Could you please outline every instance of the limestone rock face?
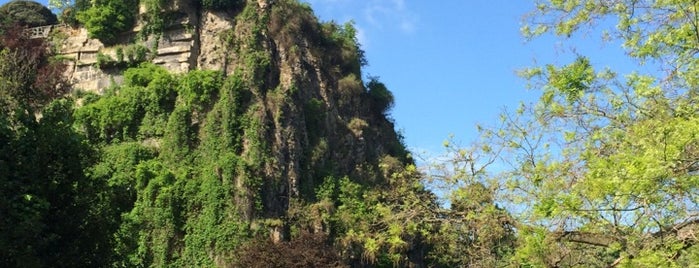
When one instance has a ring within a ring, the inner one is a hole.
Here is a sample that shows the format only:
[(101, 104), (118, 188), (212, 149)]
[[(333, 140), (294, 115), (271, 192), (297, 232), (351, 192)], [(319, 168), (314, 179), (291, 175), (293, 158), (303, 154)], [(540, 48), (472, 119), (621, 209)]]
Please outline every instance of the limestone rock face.
[[(121, 81), (119, 70), (104, 69), (98, 67), (98, 54), (107, 55), (116, 61), (116, 49), (130, 44), (139, 44), (149, 49), (149, 61), (162, 66), (174, 73), (183, 73), (193, 69), (220, 70), (230, 73), (233, 69), (229, 64), (229, 59), (233, 56), (226, 45), (226, 36), (230, 37), (235, 29), (235, 12), (229, 11), (199, 11), (193, 5), (191, 0), (174, 0), (166, 10), (176, 15), (159, 36), (149, 36), (145, 38), (139, 35), (145, 25), (143, 21), (138, 21), (131, 32), (122, 33), (121, 37), (122, 43), (112, 47), (106, 47), (99, 40), (88, 37), (88, 33), (84, 28), (72, 29), (61, 29), (66, 38), (60, 41), (58, 54), (71, 60), (67, 62), (69, 66), (66, 75), (77, 89), (99, 92), (113, 82)], [(266, 9), (270, 5), (269, 1), (259, 0), (260, 10)], [(142, 5), (139, 11), (141, 15), (147, 11)]]
[(86, 89), (96, 91), (109, 86), (110, 77), (99, 69), (96, 65), (97, 61), (97, 54), (104, 46), (99, 40), (88, 38), (87, 30), (82, 29), (60, 29), (67, 32), (67, 37), (59, 46), (61, 56), (71, 59), (71, 61), (66, 61), (68, 65), (66, 75), (76, 88)]
[(202, 14), (199, 31), (200, 41), (199, 54), (196, 63), (199, 69), (210, 69), (227, 70), (227, 52), (224, 45), (225, 39), (224, 34), (234, 28), (234, 22), (232, 18), (225, 13), (217, 12), (209, 12), (207, 11)]
[[(63, 30), (67, 38), (61, 41), (58, 52), (62, 57), (70, 59), (66, 75), (73, 84), (74, 88), (98, 92), (115, 82), (119, 84), (122, 79), (118, 69), (108, 68), (100, 68), (98, 62), (99, 54), (105, 55), (114, 60), (118, 60), (116, 50), (125, 48), (126, 44), (106, 48), (99, 40), (90, 38), (84, 28)], [(172, 72), (183, 73), (195, 68), (199, 41), (198, 37), (193, 30), (188, 18), (184, 17), (163, 32), (159, 38), (150, 37), (143, 41), (138, 41), (139, 25), (131, 32), (122, 34), (122, 40), (142, 46), (149, 50), (149, 61), (162, 66)]]
[[(287, 219), (294, 205), (293, 200), (314, 200), (316, 187), (330, 176), (346, 176), (366, 180), (377, 180), (378, 162), (388, 155), (404, 162), (409, 161), (398, 134), (382, 109), (375, 108), (361, 78), (361, 52), (355, 42), (337, 39), (340, 26), (320, 24), (309, 8), (292, 1), (251, 0), (237, 11), (201, 11), (190, 8), (187, 0), (177, 0), (175, 5), (180, 15), (158, 36), (150, 36), (143, 41), (138, 36), (139, 26), (132, 32), (123, 34), (124, 44), (135, 43), (150, 49), (150, 61), (175, 73), (183, 73), (194, 69), (221, 70), (227, 76), (238, 75), (250, 85), (251, 98), (248, 113), (260, 126), (255, 133), (246, 133), (241, 154), (252, 154), (253, 149), (264, 155), (255, 174), (261, 178), (262, 184), (257, 193), (252, 193), (240, 179), (229, 178), (239, 194), (235, 203), (240, 205), (239, 210), (246, 220), (265, 219)], [(121, 82), (119, 70), (103, 69), (96, 66), (99, 54), (117, 58), (116, 47), (106, 47), (98, 41), (87, 37), (87, 32), (81, 29), (70, 32), (61, 45), (61, 55), (75, 59), (66, 74), (77, 88), (99, 92), (110, 84)], [(279, 228), (274, 230), (276, 237), (284, 237), (285, 228)], [(258, 196), (261, 204), (253, 204), (251, 196)]]

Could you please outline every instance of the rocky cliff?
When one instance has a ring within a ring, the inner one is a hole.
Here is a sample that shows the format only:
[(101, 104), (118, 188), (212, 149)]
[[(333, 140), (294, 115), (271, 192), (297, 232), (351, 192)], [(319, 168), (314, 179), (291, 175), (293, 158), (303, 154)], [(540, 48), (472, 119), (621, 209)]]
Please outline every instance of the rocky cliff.
[[(364, 59), (352, 26), (318, 22), (309, 7), (296, 1), (243, 1), (238, 8), (222, 11), (206, 11), (187, 0), (176, 0), (159, 12), (168, 15), (168, 22), (156, 33), (143, 34), (146, 24), (142, 21), (130, 32), (122, 33), (119, 44), (107, 47), (97, 40), (89, 38), (85, 29), (73, 29), (65, 32), (59, 49), (64, 58), (72, 59), (67, 75), (77, 88), (107, 94), (98, 100), (87, 101), (77, 114), (78, 121), (93, 142), (104, 144), (104, 153), (130, 153), (134, 146), (144, 153), (122, 157), (141, 160), (128, 169), (105, 161), (108, 172), (100, 175), (118, 185), (138, 184), (137, 190), (126, 186), (125, 191), (135, 191), (125, 214), (153, 225), (129, 225), (133, 232), (145, 232), (148, 243), (170, 245), (164, 252), (149, 247), (151, 254), (164, 254), (172, 258), (205, 258), (209, 264), (225, 265), (235, 244), (232, 240), (243, 232), (229, 229), (242, 224), (253, 230), (268, 230), (275, 240), (285, 240), (301, 229), (337, 235), (344, 231), (333, 230), (327, 222), (335, 204), (317, 205), (321, 185), (329, 185), (331, 192), (339, 191), (340, 178), (348, 178), (351, 183), (380, 187), (388, 183), (387, 171), (410, 162), (406, 151), (386, 114), (393, 101), (391, 93), (378, 80), (363, 81), (361, 71)], [(168, 225), (144, 208), (167, 212)], [(141, 62), (158, 65), (175, 75), (165, 75)], [(140, 64), (141, 68), (123, 71), (128, 67)], [(204, 246), (195, 240), (209, 241), (210, 246)], [(105, 89), (111, 85), (124, 83), (122, 87)], [(118, 178), (119, 171), (128, 174)], [(359, 256), (347, 253), (350, 259)], [(337, 198), (336, 192), (327, 198)]]
[[(200, 56), (199, 49), (202, 39), (197, 30), (207, 26), (211, 23), (200, 23), (198, 10), (187, 1), (175, 1), (167, 9), (172, 10), (186, 11), (168, 21), (167, 27), (157, 35), (145, 36), (140, 34), (146, 21), (139, 20), (131, 32), (120, 33), (120, 44), (113, 46), (105, 46), (99, 39), (90, 38), (86, 28), (61, 28), (58, 41), (58, 53), (65, 58), (69, 59), (66, 76), (73, 83), (75, 88), (98, 92), (114, 83), (119, 83), (123, 77), (120, 72), (111, 68), (99, 68), (99, 56), (104, 56), (114, 60), (118, 59), (117, 50), (129, 44), (142, 46), (148, 50), (147, 60), (164, 67), (168, 70), (175, 73), (183, 73), (197, 68), (200, 57), (206, 58), (206, 54)], [(220, 46), (218, 40), (212, 42), (206, 37), (204, 43), (213, 47)], [(146, 13), (145, 6), (141, 5), (139, 12), (141, 16)], [(221, 69), (221, 65), (211, 66), (204, 63), (205, 67)], [(213, 16), (217, 19), (224, 20), (219, 16)], [(210, 29), (203, 28), (205, 32)]]
[[(60, 42), (59, 54), (68, 60), (69, 67), (66, 75), (77, 89), (100, 92), (111, 85), (120, 83), (123, 79), (123, 68), (101, 67), (98, 61), (103, 56), (115, 61), (119, 56), (117, 51), (128, 45), (137, 45), (148, 49), (146, 60), (163, 67), (173, 73), (185, 73), (191, 70), (219, 70), (228, 75), (250, 69), (250, 54), (264, 55), (260, 61), (266, 61), (267, 66), (256, 75), (265, 80), (258, 97), (274, 130), (269, 133), (275, 142), (273, 147), (293, 186), (297, 184), (301, 166), (284, 158), (294, 158), (298, 162), (299, 150), (308, 143), (308, 133), (283, 134), (279, 131), (292, 132), (307, 127), (304, 111), (309, 102), (317, 102), (323, 116), (321, 125), (313, 126), (319, 135), (332, 135), (340, 138), (330, 148), (340, 145), (354, 149), (334, 150), (328, 156), (337, 162), (347, 163), (341, 170), (350, 172), (355, 165), (388, 152), (405, 153), (397, 143), (392, 123), (386, 120), (381, 107), (371, 107), (371, 101), (361, 77), (360, 66), (363, 59), (359, 48), (325, 36), (343, 30), (341, 25), (328, 24), (324, 27), (317, 22), (311, 10), (305, 6), (291, 6), (283, 1), (276, 4), (267, 0), (249, 1), (259, 21), (253, 23), (247, 18), (240, 18), (242, 9), (231, 11), (202, 11), (193, 6), (194, 1), (178, 0), (169, 5), (167, 10), (178, 10), (177, 14), (158, 35), (138, 36), (145, 22), (140, 21), (132, 31), (121, 34), (121, 45), (105, 47), (99, 40), (90, 38), (85, 28), (63, 29), (65, 37)], [(274, 90), (274, 96), (265, 93), (270, 90)], [(145, 13), (144, 6), (139, 13)], [(294, 186), (292, 192), (299, 192)], [(372, 148), (368, 154), (366, 148)]]

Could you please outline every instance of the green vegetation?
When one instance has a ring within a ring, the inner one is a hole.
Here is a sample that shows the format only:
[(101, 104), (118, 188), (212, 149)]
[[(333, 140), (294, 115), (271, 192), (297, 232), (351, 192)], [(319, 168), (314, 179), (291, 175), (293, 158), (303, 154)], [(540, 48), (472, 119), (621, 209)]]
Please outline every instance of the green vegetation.
[(165, 13), (166, 5), (171, 3), (171, 1), (165, 0), (144, 0), (140, 3), (145, 6), (146, 12), (142, 18), (145, 23), (142, 30), (139, 34), (145, 37), (150, 34), (159, 34), (163, 31), (166, 26), (168, 17)]
[[(458, 243), (458, 238), (447, 238), (442, 222), (431, 219), (449, 219), (439, 207), (433, 195), (420, 183), (421, 175), (406, 157), (406, 151), (385, 115), (393, 101), (391, 93), (375, 78), (365, 86), (361, 78), (359, 67), (364, 64), (351, 25), (318, 24), (308, 7), (292, 1), (282, 1), (266, 14), (249, 5), (240, 11), (234, 34), (225, 39), (238, 68), (227, 78), (222, 72), (198, 70), (176, 76), (148, 62), (136, 66), (148, 56), (146, 50), (136, 45), (115, 47), (112, 56), (100, 55), (98, 61), (101, 68), (124, 68), (124, 83), (106, 90), (105, 95), (80, 94), (80, 108), (71, 107), (72, 100), (60, 100), (62, 109), (42, 110), (43, 119), (29, 119), (32, 125), (52, 124), (40, 129), (56, 136), (40, 136), (42, 140), (61, 142), (54, 137), (72, 137), (70, 147), (45, 154), (62, 163), (64, 159), (54, 154), (68, 153), (72, 176), (37, 173), (38, 178), (58, 176), (71, 186), (59, 191), (66, 200), (52, 200), (44, 192), (13, 189), (10, 182), (3, 192), (25, 201), (30, 213), (7, 218), (2, 232), (10, 239), (30, 242), (32, 235), (44, 234), (28, 224), (27, 230), (8, 227), (23, 222), (46, 222), (45, 217), (62, 217), (83, 222), (71, 229), (56, 220), (56, 228), (44, 232), (80, 232), (81, 237), (31, 244), (32, 248), (12, 247), (2, 256), (4, 263), (20, 265), (32, 260), (39, 266), (60, 259), (64, 264), (85, 263), (97, 266), (141, 267), (146, 266), (219, 266), (254, 263), (258, 266), (320, 264), (334, 266), (357, 265), (407, 265), (431, 261), (445, 265), (461, 262), (430, 257), (425, 252), (448, 252), (433, 246), (434, 241)], [(289, 36), (302, 27), (325, 47), (312, 50), (328, 64), (340, 66), (327, 74), (337, 87), (342, 114), (333, 111), (318, 92), (304, 91), (308, 84), (304, 77), (286, 89), (274, 76), (278, 65), (264, 47), (270, 34), (293, 43)], [(2, 64), (5, 84), (2, 91), (8, 107), (22, 112), (6, 111), (8, 115), (31, 115), (59, 96), (49, 89), (61, 87), (33, 87), (45, 77), (31, 73), (39, 64), (25, 66), (8, 51)], [(50, 163), (31, 151), (8, 150), (19, 154), (18, 163), (3, 167), (9, 175), (5, 181), (16, 183), (20, 173), (29, 168), (22, 163)], [(351, 145), (361, 142), (389, 147), (385, 151), (369, 150), (364, 158), (352, 159), (356, 151), (367, 149)], [(9, 146), (20, 148), (44, 148), (17, 137)], [(29, 132), (8, 123), (3, 133), (19, 136)], [(288, 258), (281, 260), (275, 256), (258, 257), (269, 250), (283, 250)], [(295, 22), (277, 30), (279, 15)], [(63, 256), (56, 243), (65, 243), (73, 255)], [(83, 14), (109, 6), (109, 2), (98, 2)], [(90, 255), (73, 254), (86, 251), (82, 247), (105, 249)], [(289, 178), (296, 163), (300, 172), (295, 182)], [(359, 107), (372, 107), (371, 115), (361, 115)], [(288, 242), (270, 243), (270, 234)], [(295, 140), (304, 148), (285, 148)], [(43, 257), (41, 250), (55, 252), (57, 256)], [(328, 124), (338, 116), (347, 117), (337, 124)], [(61, 212), (62, 205), (81, 212)], [(274, 140), (278, 134), (291, 142)], [(28, 181), (30, 187), (41, 186), (39, 182)], [(297, 15), (281, 10), (300, 10)], [(287, 171), (281, 167), (289, 162)], [(31, 75), (19, 76), (20, 71)]]
[(130, 44), (125, 46), (121, 45), (112, 46), (110, 49), (113, 53), (107, 54), (97, 51), (96, 60), (96, 66), (101, 69), (113, 69), (122, 70), (131, 67), (135, 67), (155, 57), (153, 53), (147, 48), (141, 44)]
[(370, 97), (370, 104), (373, 110), (376, 112), (383, 114), (387, 113), (394, 105), (394, 97), (392, 93), (388, 90), (386, 86), (382, 83), (376, 77), (372, 77), (366, 86), (368, 89), (368, 94)]
[[(499, 128), (481, 128), (481, 139), (468, 149), (446, 142), (447, 157), (422, 173), (414, 164), (388, 116), (395, 97), (376, 76), (363, 81), (360, 68), (366, 64), (352, 24), (318, 23), (309, 7), (292, 0), (282, 0), (262, 11), (256, 3), (243, 6), (242, 1), (202, 1), (202, 8), (235, 10), (235, 28), (221, 35), (232, 71), (195, 70), (177, 75), (148, 62), (149, 50), (140, 45), (115, 46), (112, 54), (98, 56), (99, 67), (123, 70), (124, 83), (107, 89), (103, 95), (77, 92), (69, 97), (63, 67), (41, 39), (26, 39), (19, 27), (4, 27), (0, 45), (0, 240), (0, 263), (10, 267), (214, 267), (219, 266), (286, 267), (303, 266), (344, 267), (691, 267), (699, 257), (697, 207), (699, 144), (697, 57), (696, 3), (688, 0), (660, 1), (646, 7), (635, 1), (553, 1), (540, 3), (524, 32), (530, 38), (549, 32), (568, 37), (598, 19), (614, 19), (619, 23), (608, 35), (624, 42), (629, 56), (673, 71), (666, 77), (633, 73), (622, 77), (611, 70), (598, 70), (583, 54), (569, 64), (535, 67), (522, 72), (542, 94), (538, 102), (504, 114)], [(99, 1), (75, 3), (79, 18), (93, 34), (110, 43), (135, 20), (132, 12), (139, 1)], [(147, 1), (148, 17), (156, 19), (168, 1)], [(21, 10), (27, 19), (37, 20), (38, 9), (6, 5), (0, 11)], [(299, 73), (282, 73), (283, 66), (299, 66)], [(69, 2), (51, 1), (67, 9)]]
[(629, 56), (639, 62), (651, 62), (670, 72), (653, 75), (634, 73), (622, 75), (608, 69), (596, 69), (584, 55), (569, 64), (561, 66), (549, 65), (531, 68), (522, 73), (532, 82), (530, 86), (543, 90), (539, 102), (533, 105), (524, 105), (515, 112), (502, 115), (502, 128), (484, 130), (483, 143), (470, 152), (480, 151), (491, 157), (498, 156), (513, 164), (512, 169), (494, 174), (491, 180), (492, 188), (505, 187), (501, 195), (503, 201), (529, 209), (518, 215), (518, 243), (512, 262), (519, 266), (536, 267), (689, 267), (696, 264), (699, 248), (697, 238), (685, 235), (697, 231), (696, 207), (699, 203), (696, 193), (699, 188), (696, 161), (699, 156), (695, 146), (697, 142), (697, 119), (698, 59), (699, 36), (696, 30), (697, 1), (658, 1), (646, 3), (623, 1), (542, 1), (530, 19), (531, 23), (522, 30), (531, 38), (548, 33), (564, 36), (572, 35), (599, 21), (616, 21), (616, 28), (606, 29), (606, 37), (622, 42)]
[(229, 10), (239, 7), (240, 5), (244, 3), (244, 1), (240, 0), (201, 0), (201, 7), (206, 10), (228, 11)]
[(106, 266), (109, 262), (111, 244), (109, 237), (114, 230), (116, 220), (106, 199), (108, 193), (105, 181), (92, 180), (84, 170), (93, 163), (94, 148), (85, 141), (83, 136), (72, 128), (73, 100), (62, 97), (67, 89), (63, 76), (63, 65), (49, 60), (52, 55), (40, 39), (27, 39), (20, 30), (13, 29), (4, 33), (0, 41), (0, 105), (0, 187), (2, 216), (0, 220), (0, 262), (9, 267), (44, 267), (59, 263), (68, 266)]
[[(93, 143), (102, 145), (103, 159), (96, 167), (94, 174), (117, 188), (130, 187), (130, 198), (122, 198), (127, 205), (116, 239), (119, 266), (154, 266), (184, 264), (212, 265), (211, 252), (219, 255), (241, 243), (247, 235), (246, 226), (237, 215), (230, 179), (245, 172), (241, 169), (245, 164), (235, 151), (224, 152), (240, 143), (236, 137), (240, 135), (241, 120), (224, 113), (236, 112), (227, 108), (241, 106), (237, 78), (230, 78), (225, 83), (219, 72), (195, 71), (177, 79), (160, 67), (146, 64), (138, 68), (126, 70), (125, 85), (76, 111), (76, 117), (85, 134)], [(207, 117), (196, 116), (210, 110)], [(97, 171), (111, 169), (111, 173)], [(202, 125), (201, 137), (197, 130)], [(195, 125), (194, 120), (202, 121)], [(220, 99), (220, 104), (213, 103)]]
[(0, 7), (0, 27), (4, 28), (10, 26), (13, 24), (17, 24), (28, 27), (33, 27), (56, 24), (57, 22), (57, 17), (47, 8), (39, 3), (32, 1), (10, 1)]
[(91, 0), (49, 0), (48, 7), (52, 9), (58, 11), (58, 18), (59, 22), (75, 27), (79, 26), (79, 22), (77, 16), (77, 14), (88, 9), (91, 5)]
[(114, 44), (121, 33), (123, 33), (131, 29), (135, 22), (137, 13), (133, 11), (139, 10), (139, 0), (98, 0), (92, 2), (90, 7), (77, 13), (76, 17), (79, 22), (83, 24), (89, 33), (90, 37), (98, 39), (107, 45)]
[(64, 94), (69, 90), (67, 82), (61, 76), (65, 67), (62, 63), (50, 60), (51, 52), (46, 44), (40, 39), (28, 39), (24, 33), (23, 28), (11, 27), (5, 31), (0, 39), (0, 62), (4, 63), (0, 67), (0, 110), (3, 114), (22, 113), (32, 113), (37, 111), (51, 100)]

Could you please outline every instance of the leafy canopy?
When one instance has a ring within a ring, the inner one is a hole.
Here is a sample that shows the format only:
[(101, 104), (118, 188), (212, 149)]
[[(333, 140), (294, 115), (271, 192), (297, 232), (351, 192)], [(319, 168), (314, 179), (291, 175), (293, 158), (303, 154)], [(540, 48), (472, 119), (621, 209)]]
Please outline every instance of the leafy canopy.
[(85, 26), (89, 33), (90, 37), (98, 39), (108, 45), (114, 44), (120, 34), (130, 30), (134, 25), (137, 13), (133, 11), (138, 10), (139, 0), (98, 0), (92, 2), (91, 6), (85, 10), (81, 11), (77, 14), (77, 20)]
[(3, 27), (9, 26), (14, 24), (18, 24), (22, 26), (33, 27), (56, 24), (57, 22), (57, 17), (46, 7), (39, 3), (32, 1), (10, 1), (0, 7), (0, 24), (4, 25)]
[(551, 33), (565, 38), (594, 25), (615, 25), (603, 30), (604, 38), (621, 41), (629, 56), (641, 64), (650, 63), (660, 67), (661, 72), (646, 74), (635, 73), (620, 75), (609, 69), (595, 67), (583, 54), (569, 65), (536, 67), (522, 73), (543, 93), (538, 102), (503, 114), (501, 127), (482, 130), (483, 141), (476, 148), (501, 160), (504, 169), (491, 175), (499, 180), (491, 180), (493, 187), (503, 189), (498, 196), (517, 213), (519, 244), (513, 259), (516, 264), (532, 266), (601, 267), (621, 265), (628, 267), (685, 267), (695, 261), (699, 249), (697, 237), (687, 235), (699, 229), (699, 164), (699, 100), (697, 94), (699, 90), (699, 33), (696, 22), (699, 15), (699, 6), (693, 0), (651, 1), (612, 0), (606, 1), (582, 0), (537, 1), (537, 9), (528, 16), (529, 22), (522, 30), (530, 38)]

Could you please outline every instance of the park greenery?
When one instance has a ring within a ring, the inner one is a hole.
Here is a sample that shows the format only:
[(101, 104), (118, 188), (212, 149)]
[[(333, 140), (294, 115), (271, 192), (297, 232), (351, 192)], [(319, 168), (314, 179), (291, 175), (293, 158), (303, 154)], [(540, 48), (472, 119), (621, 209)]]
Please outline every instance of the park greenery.
[[(170, 0), (96, 1), (50, 1), (51, 8), (60, 12), (60, 20), (80, 23), (95, 37), (119, 51), (116, 59), (103, 55), (99, 67), (115, 69), (123, 76), (123, 83), (106, 88), (101, 95), (71, 87), (63, 74), (66, 67), (47, 40), (29, 38), (22, 33), (26, 27), (55, 23), (55, 19), (31, 2), (15, 1), (0, 7), (0, 261), (6, 267), (593, 267), (693, 267), (699, 260), (699, 4), (692, 0), (536, 0), (521, 32), (529, 39), (551, 34), (565, 39), (585, 31), (599, 32), (607, 40), (621, 41), (630, 59), (659, 68), (657, 72), (620, 74), (613, 69), (594, 66), (584, 54), (566, 64), (535, 66), (520, 72), (531, 88), (541, 91), (539, 100), (502, 113), (500, 121), (478, 128), (481, 137), (469, 147), (445, 141), (446, 157), (418, 168), (388, 119), (395, 98), (378, 77), (363, 78), (361, 71), (366, 62), (352, 24), (319, 23), (308, 5), (294, 0), (279, 0), (262, 12), (255, 1), (192, 0), (200, 10), (224, 10), (236, 19), (236, 28), (220, 34), (236, 65), (235, 71), (194, 70), (178, 75), (149, 62), (148, 49), (139, 44), (122, 44), (119, 37), (141, 19), (154, 23), (147, 33), (157, 35), (165, 26)], [(334, 88), (330, 99), (311, 92), (310, 80), (297, 73), (291, 87), (282, 87), (278, 77), (280, 56), (268, 52), (270, 40), (287, 51), (285, 60), (296, 61), (311, 54)], [(300, 135), (298, 156), (280, 156), (288, 141), (294, 142), (291, 132)], [(297, 182), (287, 177), (293, 157), (298, 157)], [(335, 118), (348, 117), (340, 129), (331, 124)], [(147, 8), (140, 18), (133, 12), (141, 4)], [(370, 144), (368, 152), (359, 150), (362, 143)]]

